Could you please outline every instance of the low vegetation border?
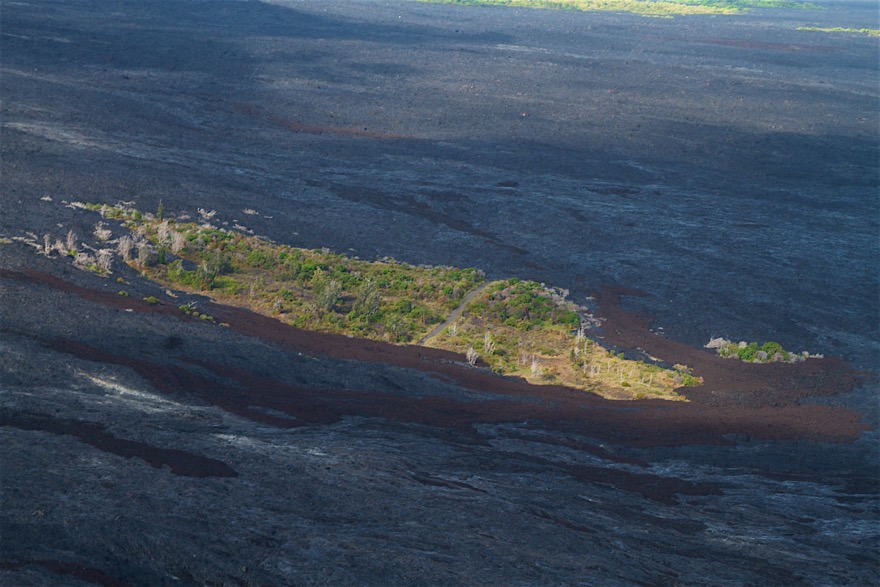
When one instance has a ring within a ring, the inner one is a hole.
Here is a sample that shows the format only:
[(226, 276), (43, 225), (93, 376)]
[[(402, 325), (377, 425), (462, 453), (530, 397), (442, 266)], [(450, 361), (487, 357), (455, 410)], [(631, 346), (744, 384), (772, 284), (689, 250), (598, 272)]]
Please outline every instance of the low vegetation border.
[(859, 34), (871, 36), (880, 36), (880, 29), (862, 28), (827, 27), (803, 26), (804, 27), (799, 27), (795, 30), (802, 31), (808, 31), (830, 33), (842, 33)]
[(787, 0), (419, 0), (423, 2), (451, 4), (470, 6), (477, 5), (488, 5), (544, 9), (590, 11), (607, 11), (628, 12), (648, 16), (665, 16), (709, 14), (713, 15), (736, 14), (746, 12), (753, 8), (820, 9), (815, 3)]

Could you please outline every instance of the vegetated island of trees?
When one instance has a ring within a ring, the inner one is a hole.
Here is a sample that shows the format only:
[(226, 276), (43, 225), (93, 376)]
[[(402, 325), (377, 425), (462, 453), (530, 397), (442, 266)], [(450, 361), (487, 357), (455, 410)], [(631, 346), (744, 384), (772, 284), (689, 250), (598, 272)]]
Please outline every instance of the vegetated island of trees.
[[(189, 217), (169, 218), (161, 207), (156, 214), (144, 213), (126, 205), (112, 206), (74, 202), (71, 206), (100, 212), (104, 219), (118, 221), (127, 233), (112, 239), (108, 222), (98, 222), (94, 233), (104, 248), (87, 247), (98, 257), (76, 250), (77, 236), (68, 234), (68, 246), (58, 240), (55, 245), (32, 243), (42, 252), (70, 255), (80, 267), (106, 275), (112, 273), (108, 250), (149, 279), (167, 288), (206, 296), (219, 303), (242, 306), (300, 328), (402, 344), (420, 344), (461, 353), (474, 368), (490, 368), (500, 375), (520, 377), (537, 384), (561, 384), (617, 399), (686, 399), (674, 389), (703, 383), (685, 364), (670, 368), (642, 360), (633, 360), (606, 348), (588, 334), (598, 323), (588, 310), (567, 299), (568, 291), (516, 278), (488, 282), (483, 272), (473, 268), (414, 266), (388, 258), (368, 262), (323, 249), (296, 248), (248, 234), (241, 225), (234, 230), (212, 225), (213, 211), (200, 210), (200, 222), (189, 221)], [(214, 318), (200, 312), (195, 301), (179, 305), (180, 311), (213, 323)], [(163, 303), (152, 296), (147, 302)]]
[(722, 338), (713, 338), (706, 344), (704, 348), (715, 349), (721, 357), (730, 358), (737, 358), (745, 362), (758, 363), (785, 362), (791, 363), (804, 361), (808, 358), (821, 358), (823, 355), (812, 355), (807, 352), (795, 353), (785, 350), (779, 342), (769, 341), (762, 344), (755, 342), (750, 343), (743, 341), (735, 342)]
[(464, 5), (492, 5), (561, 10), (596, 11), (611, 11), (628, 12), (648, 16), (667, 16), (697, 14), (737, 14), (745, 12), (752, 8), (819, 9), (818, 5), (808, 2), (802, 2), (791, 0), (419, 0), (425, 2)]

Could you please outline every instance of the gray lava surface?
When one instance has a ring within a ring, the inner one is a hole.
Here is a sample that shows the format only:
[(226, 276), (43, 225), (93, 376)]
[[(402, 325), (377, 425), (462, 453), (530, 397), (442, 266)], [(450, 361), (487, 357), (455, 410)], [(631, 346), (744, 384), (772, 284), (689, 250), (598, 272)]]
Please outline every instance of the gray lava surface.
[[(740, 16), (651, 19), (633, 15), (463, 7), (396, 1), (35, 0), (3, 3), (0, 25), (0, 436), (0, 584), (16, 585), (871, 585), (880, 579), (880, 486), (876, 366), (880, 363), (880, 173), (878, 40), (867, 36), (798, 31), (797, 26), (879, 28), (873, 2), (826, 2), (822, 11), (757, 10)], [(768, 401), (707, 400), (694, 389), (693, 408), (603, 401), (469, 373), (465, 365), (421, 369), (410, 351), (370, 348), (386, 361), (284, 343), (285, 337), (187, 320), (173, 309), (180, 303), (117, 261), (111, 279), (74, 269), (68, 259), (39, 255), (15, 236), (76, 233), (88, 241), (98, 216), (63, 205), (71, 201), (126, 202), (179, 215), (216, 209), (215, 221), (297, 246), (324, 247), (369, 259), (389, 256), (411, 263), (476, 266), (492, 277), (520, 276), (567, 288), (577, 302), (610, 285), (639, 289), (647, 296), (625, 298), (624, 307), (654, 316), (653, 330), (697, 348), (716, 335), (736, 340), (777, 340), (787, 348), (843, 358), (863, 374), (849, 393), (807, 400), (777, 392), (768, 366)], [(130, 306), (106, 301), (121, 288), (129, 292)], [(150, 310), (139, 300), (152, 294), (163, 302)]]

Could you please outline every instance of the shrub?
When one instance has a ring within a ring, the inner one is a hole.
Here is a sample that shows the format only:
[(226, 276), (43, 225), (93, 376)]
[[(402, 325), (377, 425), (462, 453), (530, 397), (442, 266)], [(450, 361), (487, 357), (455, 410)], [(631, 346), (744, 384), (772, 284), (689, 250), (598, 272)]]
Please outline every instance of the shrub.
[(152, 251), (150, 247), (147, 243), (140, 243), (138, 246), (138, 262), (141, 266), (146, 267), (152, 264), (153, 260), (153, 255)]
[(248, 265), (255, 268), (264, 268), (271, 267), (274, 263), (274, 261), (266, 252), (256, 249), (249, 251), (246, 261)]
[(171, 281), (186, 286), (195, 287), (197, 284), (197, 277), (195, 271), (190, 271), (185, 269), (181, 260), (177, 259), (168, 265), (167, 272), (166, 274)]
[(315, 302), (321, 309), (328, 310), (333, 309), (338, 302), (342, 291), (342, 285), (336, 280), (320, 283), (316, 289), (315, 296)]
[(751, 343), (746, 346), (738, 349), (737, 356), (742, 360), (748, 362), (753, 362), (755, 358), (758, 351), (758, 343)]
[(358, 293), (352, 309), (352, 314), (356, 317), (361, 317), (371, 319), (378, 315), (381, 305), (381, 297), (377, 283), (372, 280), (368, 280), (363, 285)]
[(244, 286), (233, 278), (226, 276), (217, 276), (213, 278), (212, 285), (212, 289), (217, 289), (229, 295), (236, 295), (242, 292), (244, 288)]
[(782, 346), (777, 342), (770, 341), (763, 344), (760, 350), (764, 352), (769, 357), (771, 357), (777, 353), (781, 353), (785, 351)]

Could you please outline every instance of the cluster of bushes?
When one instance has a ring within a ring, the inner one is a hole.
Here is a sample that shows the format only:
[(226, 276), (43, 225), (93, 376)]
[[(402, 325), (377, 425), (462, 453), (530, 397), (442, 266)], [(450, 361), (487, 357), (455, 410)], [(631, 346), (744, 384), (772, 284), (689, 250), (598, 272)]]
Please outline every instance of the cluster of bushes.
[(178, 307), (183, 313), (191, 317), (212, 322), (216, 322), (214, 317), (204, 313), (200, 313), (196, 308), (194, 303), (189, 303), (187, 304), (183, 304)]
[(574, 304), (566, 303), (553, 290), (533, 281), (523, 281), (513, 278), (494, 285), (486, 299), (471, 306), (471, 313), (480, 313), (489, 319), (519, 330), (525, 331), (546, 326), (562, 326), (573, 329), (580, 325), (581, 318)]
[(425, 333), (452, 309), (458, 306), (463, 296), (486, 280), (478, 270), (443, 267), (416, 267), (387, 259), (375, 263), (349, 258), (325, 249), (313, 250), (281, 245), (236, 231), (192, 223), (177, 222), (173, 219), (103, 206), (99, 209), (105, 217), (123, 220), (134, 235), (139, 253), (136, 260), (129, 255), (128, 261), (152, 277), (181, 289), (196, 290), (244, 302), (258, 310), (276, 315), (297, 326), (398, 342), (408, 342)]
[(772, 341), (761, 344), (754, 342), (748, 343), (744, 341), (736, 343), (723, 338), (714, 338), (704, 347), (716, 350), (720, 356), (727, 358), (737, 358), (743, 361), (757, 363), (784, 362), (799, 362), (811, 357), (820, 357), (816, 355), (811, 355), (805, 351), (801, 353), (794, 353), (787, 351), (777, 342)]

